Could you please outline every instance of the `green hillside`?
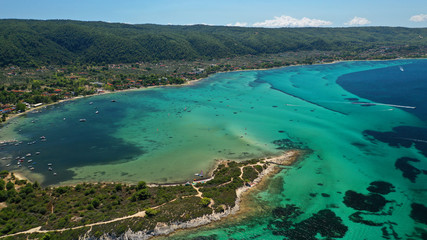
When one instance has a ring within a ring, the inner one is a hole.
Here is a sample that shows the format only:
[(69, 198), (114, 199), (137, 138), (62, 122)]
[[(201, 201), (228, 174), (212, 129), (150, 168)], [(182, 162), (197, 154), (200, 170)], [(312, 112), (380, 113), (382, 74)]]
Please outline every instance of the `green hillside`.
[(0, 20), (0, 66), (11, 64), (26, 66), (46, 64), (94, 63), (98, 64), (107, 63), (125, 63), (160, 60), (178, 60), (207, 59), (229, 57), (251, 54), (267, 54), (303, 50), (364, 51), (369, 48), (403, 46), (410, 49), (415, 49), (427, 46), (427, 28), (373, 27), (347, 28), (282, 28), (278, 29), (213, 26), (197, 25), (190, 26), (138, 25), (98, 22), (87, 22), (64, 20), (51, 20), (47, 21), (29, 20)]

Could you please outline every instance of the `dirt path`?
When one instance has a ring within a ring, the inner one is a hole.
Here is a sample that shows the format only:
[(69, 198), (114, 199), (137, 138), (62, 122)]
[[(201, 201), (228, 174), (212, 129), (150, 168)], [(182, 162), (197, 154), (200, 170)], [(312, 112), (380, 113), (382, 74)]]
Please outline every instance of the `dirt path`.
[[(135, 214), (113, 219), (111, 220), (98, 222), (90, 224), (68, 228), (61, 229), (45, 230), (41, 230), (42, 226), (37, 227), (30, 229), (26, 231), (0, 236), (0, 239), (19, 235), (24, 234), (38, 233), (59, 232), (63, 232), (69, 230), (74, 230), (83, 228), (88, 227), (92, 228), (94, 226), (102, 225), (124, 220), (132, 218), (136, 218), (138, 217), (142, 218), (146, 216), (145, 211), (140, 211)], [(298, 151), (289, 151), (280, 156), (272, 158), (266, 158), (264, 162), (280, 165), (290, 165), (299, 155)], [(193, 195), (202, 198), (202, 192), (194, 185), (191, 186), (197, 191), (197, 195)], [(157, 206), (153, 207), (154, 210), (166, 204), (176, 201), (176, 197), (175, 199)], [(215, 177), (213, 175), (211, 178), (200, 180), (194, 182), (206, 182), (211, 180)], [(241, 173), (239, 177), (243, 180), (242, 178), (243, 174), (243, 168), (245, 167), (240, 167)], [(209, 205), (210, 209), (215, 202), (212, 199)], [(258, 163), (256, 164), (246, 165), (249, 166), (262, 165), (262, 163)], [(228, 184), (228, 182), (224, 184)]]
[[(41, 230), (41, 226), (25, 231), (7, 235), (1, 236), (0, 235), (0, 239), (3, 238), (10, 237), (22, 234), (40, 233), (57, 232), (63, 232), (69, 230), (73, 230), (80, 229), (86, 227), (91, 227), (99, 225), (107, 224), (132, 218), (136, 218), (138, 217), (142, 218), (146, 216), (146, 212), (144, 211), (140, 211), (136, 213), (135, 214), (114, 219), (106, 221), (98, 222), (90, 224), (68, 228), (51, 230)], [(154, 207), (151, 209), (156, 209), (165, 205), (172, 202), (176, 201), (177, 199), (176, 198), (170, 201)]]

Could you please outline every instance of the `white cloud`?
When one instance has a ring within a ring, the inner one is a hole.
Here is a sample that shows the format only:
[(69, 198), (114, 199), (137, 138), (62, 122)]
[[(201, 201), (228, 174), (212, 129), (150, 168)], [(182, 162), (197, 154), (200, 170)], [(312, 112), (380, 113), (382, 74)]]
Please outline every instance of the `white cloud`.
[(245, 27), (249, 24), (245, 22), (237, 22), (234, 24), (228, 24), (225, 26), (234, 26), (241, 27)]
[(410, 18), (410, 21), (416, 22), (420, 22), (427, 21), (427, 14), (418, 14), (420, 15), (415, 15)]
[(305, 17), (301, 19), (297, 19), (289, 16), (283, 15), (279, 17), (274, 17), (274, 19), (270, 20), (266, 20), (263, 22), (257, 22), (252, 25), (255, 27), (316, 27), (323, 26), (332, 25), (332, 22), (323, 20), (316, 19), (312, 19)]
[(360, 17), (355, 16), (353, 19), (346, 23), (344, 24), (346, 25), (355, 26), (359, 26), (366, 25), (371, 23), (368, 19)]

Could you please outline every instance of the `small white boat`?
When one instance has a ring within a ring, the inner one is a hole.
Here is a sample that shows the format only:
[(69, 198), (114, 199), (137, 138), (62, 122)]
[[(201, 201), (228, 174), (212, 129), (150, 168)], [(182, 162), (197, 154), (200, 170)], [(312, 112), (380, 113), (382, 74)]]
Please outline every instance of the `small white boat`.
[(97, 114), (100, 112), (98, 111), (94, 112)]
[(81, 119), (78, 121), (82, 122), (86, 122), (86, 119)]
[(48, 166), (52, 166), (52, 163), (48, 163)]
[(26, 161), (29, 163), (30, 163), (34, 160), (29, 159), (31, 160)]
[(6, 167), (8, 167), (12, 164), (7, 164)]
[(55, 172), (52, 174), (55, 176), (58, 174)]
[(47, 169), (50, 171), (54, 170), (50, 167)]
[(203, 171), (199, 172), (201, 173), (195, 173), (195, 176), (203, 177)]
[(400, 71), (402, 71), (403, 73), (404, 70), (402, 66), (399, 66)]

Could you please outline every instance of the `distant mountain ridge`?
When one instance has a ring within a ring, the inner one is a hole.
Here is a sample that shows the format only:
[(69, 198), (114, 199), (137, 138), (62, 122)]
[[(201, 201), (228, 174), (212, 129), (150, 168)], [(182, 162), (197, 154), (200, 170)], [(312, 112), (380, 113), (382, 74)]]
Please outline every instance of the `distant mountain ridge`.
[(25, 20), (5, 19), (0, 21), (0, 66), (12, 65), (32, 65), (86, 63), (100, 64), (105, 63), (129, 63), (143, 61), (218, 58), (250, 54), (268, 54), (302, 50), (312, 50), (359, 51), (381, 46), (427, 47), (427, 28), (377, 27), (325, 28), (282, 28), (276, 29), (196, 25), (186, 26), (144, 24), (138, 25), (98, 22), (87, 22), (67, 20)]

